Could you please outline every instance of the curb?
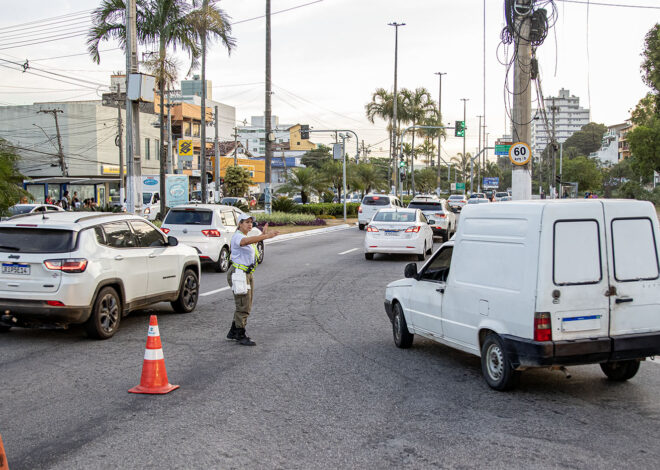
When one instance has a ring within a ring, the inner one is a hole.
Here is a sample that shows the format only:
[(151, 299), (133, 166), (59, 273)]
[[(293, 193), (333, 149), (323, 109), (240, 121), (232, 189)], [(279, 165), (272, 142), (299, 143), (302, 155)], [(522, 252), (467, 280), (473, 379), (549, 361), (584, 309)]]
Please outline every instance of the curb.
[[(263, 244), (270, 244), (291, 239), (298, 238), (332, 232), (345, 230), (353, 227), (348, 224), (343, 224), (335, 226), (309, 230), (281, 235), (280, 235), (275, 238), (265, 240)], [(275, 229), (277, 227), (272, 227)]]

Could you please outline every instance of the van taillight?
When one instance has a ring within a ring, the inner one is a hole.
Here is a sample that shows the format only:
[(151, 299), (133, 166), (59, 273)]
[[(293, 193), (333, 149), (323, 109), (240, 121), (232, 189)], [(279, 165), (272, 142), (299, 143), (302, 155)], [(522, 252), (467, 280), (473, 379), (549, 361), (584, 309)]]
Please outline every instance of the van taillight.
[(536, 312), (534, 316), (534, 341), (552, 341), (551, 317), (549, 312)]

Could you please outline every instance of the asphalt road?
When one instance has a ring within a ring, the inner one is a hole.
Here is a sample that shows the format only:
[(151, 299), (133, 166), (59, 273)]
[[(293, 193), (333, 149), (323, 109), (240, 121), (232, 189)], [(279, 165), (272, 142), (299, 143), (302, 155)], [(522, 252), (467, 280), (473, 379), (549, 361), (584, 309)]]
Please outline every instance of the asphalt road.
[[(407, 256), (381, 257), (366, 262), (361, 249), (364, 232), (352, 229), (266, 245), (266, 258), (256, 275), (255, 302), (247, 332), (259, 345), (247, 348), (225, 339), (234, 307), (230, 290), (214, 292), (226, 286), (226, 275), (204, 270), (201, 297), (197, 310), (187, 315), (174, 314), (167, 303), (125, 317), (117, 335), (109, 341), (91, 341), (77, 328), (65, 331), (13, 329), (0, 337), (0, 429), (10, 469), (193, 468), (536, 468), (657, 468), (660, 455), (658, 440), (660, 364), (647, 361), (633, 380), (620, 384), (607, 382), (597, 365), (570, 368), (571, 380), (558, 371), (539, 370), (524, 372), (519, 389), (504, 394), (490, 390), (482, 378), (478, 359), (418, 337), (410, 350), (396, 349), (383, 305), (385, 284), (402, 276), (405, 264), (415, 260)], [(158, 317), (169, 379), (182, 388), (163, 396), (132, 395), (126, 391), (139, 383), (149, 317), (154, 312)]]

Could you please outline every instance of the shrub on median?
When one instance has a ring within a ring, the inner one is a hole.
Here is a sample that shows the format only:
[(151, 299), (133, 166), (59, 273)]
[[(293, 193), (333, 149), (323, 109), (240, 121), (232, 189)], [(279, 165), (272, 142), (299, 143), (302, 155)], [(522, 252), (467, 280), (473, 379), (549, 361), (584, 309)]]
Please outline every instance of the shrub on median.
[[(312, 203), (314, 204), (297, 205), (293, 208), (295, 212), (301, 214), (312, 214), (318, 217), (328, 216), (343, 217), (343, 213), (344, 207), (343, 203)], [(351, 217), (353, 218), (357, 217), (357, 211), (361, 203), (347, 203), (347, 217)]]
[(311, 214), (303, 214), (279, 212), (274, 212), (270, 214), (260, 213), (251, 214), (256, 218), (258, 227), (261, 228), (265, 223), (269, 223), (270, 226), (296, 225), (326, 225), (325, 220), (320, 219)]

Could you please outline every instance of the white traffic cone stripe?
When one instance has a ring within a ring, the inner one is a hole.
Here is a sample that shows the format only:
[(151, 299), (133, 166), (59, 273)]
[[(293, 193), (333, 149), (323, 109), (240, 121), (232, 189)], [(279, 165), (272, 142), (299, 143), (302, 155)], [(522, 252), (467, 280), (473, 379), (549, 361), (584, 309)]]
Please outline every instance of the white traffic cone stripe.
[(151, 337), (159, 336), (159, 329), (158, 325), (150, 325), (148, 331), (148, 336), (153, 336)]
[(164, 359), (163, 351), (162, 348), (160, 349), (145, 349), (145, 353), (144, 358), (146, 360), (160, 360)]

